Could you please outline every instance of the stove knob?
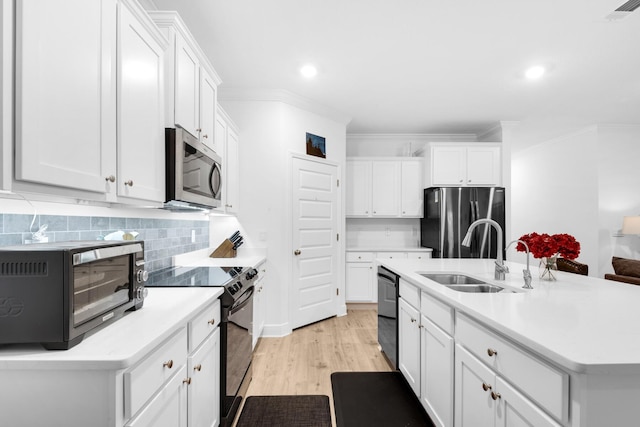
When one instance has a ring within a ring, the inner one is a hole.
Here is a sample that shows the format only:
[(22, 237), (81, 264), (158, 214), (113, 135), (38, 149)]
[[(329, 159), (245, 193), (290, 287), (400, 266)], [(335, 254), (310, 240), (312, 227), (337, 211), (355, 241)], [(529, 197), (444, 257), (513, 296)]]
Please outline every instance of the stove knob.
[(259, 272), (255, 269), (251, 269), (246, 275), (246, 279), (249, 280), (253, 279), (258, 273)]
[(142, 286), (137, 289), (137, 294), (136, 296), (138, 300), (142, 300), (147, 297), (148, 293), (148, 289)]

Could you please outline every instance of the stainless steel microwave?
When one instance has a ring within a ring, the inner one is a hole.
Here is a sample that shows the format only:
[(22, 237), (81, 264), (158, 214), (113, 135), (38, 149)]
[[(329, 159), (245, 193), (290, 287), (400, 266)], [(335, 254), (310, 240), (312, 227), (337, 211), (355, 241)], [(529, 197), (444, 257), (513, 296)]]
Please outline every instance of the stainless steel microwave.
[(220, 156), (210, 148), (201, 143), (198, 139), (182, 128), (178, 127), (165, 129), (166, 143), (166, 204), (190, 204), (207, 208), (214, 208), (221, 206), (222, 184), (222, 161)]
[(71, 241), (0, 247), (0, 344), (41, 343), (46, 349), (59, 350), (68, 349), (80, 343), (86, 333), (110, 323), (122, 317), (125, 312), (142, 308), (146, 291), (144, 284), (148, 277), (144, 267), (144, 241)]

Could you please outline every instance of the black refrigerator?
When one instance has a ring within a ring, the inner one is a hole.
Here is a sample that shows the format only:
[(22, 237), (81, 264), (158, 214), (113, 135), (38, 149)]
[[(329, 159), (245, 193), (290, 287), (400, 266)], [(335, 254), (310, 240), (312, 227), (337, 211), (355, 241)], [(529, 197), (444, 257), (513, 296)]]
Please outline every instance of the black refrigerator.
[[(496, 258), (497, 250), (497, 233), (493, 227), (488, 224), (482, 224), (474, 229), (470, 248), (461, 245), (471, 223), (479, 219), (488, 218), (497, 222), (503, 228), (503, 248), (505, 248), (505, 189), (501, 187), (432, 187), (424, 190), (424, 215), (420, 222), (421, 228), (421, 246), (433, 249), (432, 258)], [(503, 249), (503, 260), (505, 254)]]

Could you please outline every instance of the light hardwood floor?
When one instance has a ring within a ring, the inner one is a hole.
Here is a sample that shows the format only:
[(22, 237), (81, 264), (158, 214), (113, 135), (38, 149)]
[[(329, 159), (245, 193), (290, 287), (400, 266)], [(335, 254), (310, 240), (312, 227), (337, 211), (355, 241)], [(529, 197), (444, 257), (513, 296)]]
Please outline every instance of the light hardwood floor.
[(290, 395), (321, 394), (329, 396), (333, 415), (333, 403), (330, 376), (332, 372), (345, 371), (391, 371), (390, 366), (381, 352), (377, 340), (377, 311), (370, 308), (365, 309), (348, 307), (347, 316), (335, 317), (297, 329), (290, 335), (279, 338), (261, 338), (254, 352), (253, 365), (253, 377), (246, 395)]

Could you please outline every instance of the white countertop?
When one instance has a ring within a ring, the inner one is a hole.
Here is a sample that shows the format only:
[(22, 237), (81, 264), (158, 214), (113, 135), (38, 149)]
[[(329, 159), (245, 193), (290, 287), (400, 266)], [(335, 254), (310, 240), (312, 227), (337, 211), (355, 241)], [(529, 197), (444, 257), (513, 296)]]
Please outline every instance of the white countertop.
[(375, 247), (371, 246), (367, 247), (352, 247), (354, 246), (346, 248), (346, 251), (378, 252), (432, 252), (432, 248), (418, 247), (413, 246), (411, 247)]
[(173, 257), (173, 265), (186, 267), (193, 266), (207, 266), (230, 267), (240, 266), (241, 267), (256, 267), (266, 260), (266, 249), (254, 248), (247, 248), (239, 249), (237, 257), (229, 258), (210, 258), (209, 255), (213, 252), (215, 248), (208, 248), (179, 255)]
[(121, 318), (91, 334), (87, 334), (82, 342), (68, 350), (44, 350), (40, 344), (26, 345), (0, 345), (0, 369), (97, 369), (123, 369), (133, 365), (150, 351), (187, 324), (188, 319), (223, 294), (223, 288), (183, 288), (150, 288), (142, 309), (127, 313)]
[[(510, 270), (505, 281), (494, 281), (494, 261), (483, 259), (377, 259), (379, 263), (397, 273), (406, 280), (461, 311), (557, 364), (575, 372), (611, 374), (640, 373), (640, 287), (612, 281), (563, 272), (557, 272), (557, 282), (547, 282), (539, 280), (537, 266), (531, 266), (533, 290), (523, 290), (522, 271), (525, 265), (507, 262)], [(465, 293), (452, 290), (419, 275), (418, 272), (460, 272), (519, 292), (481, 293)]]

